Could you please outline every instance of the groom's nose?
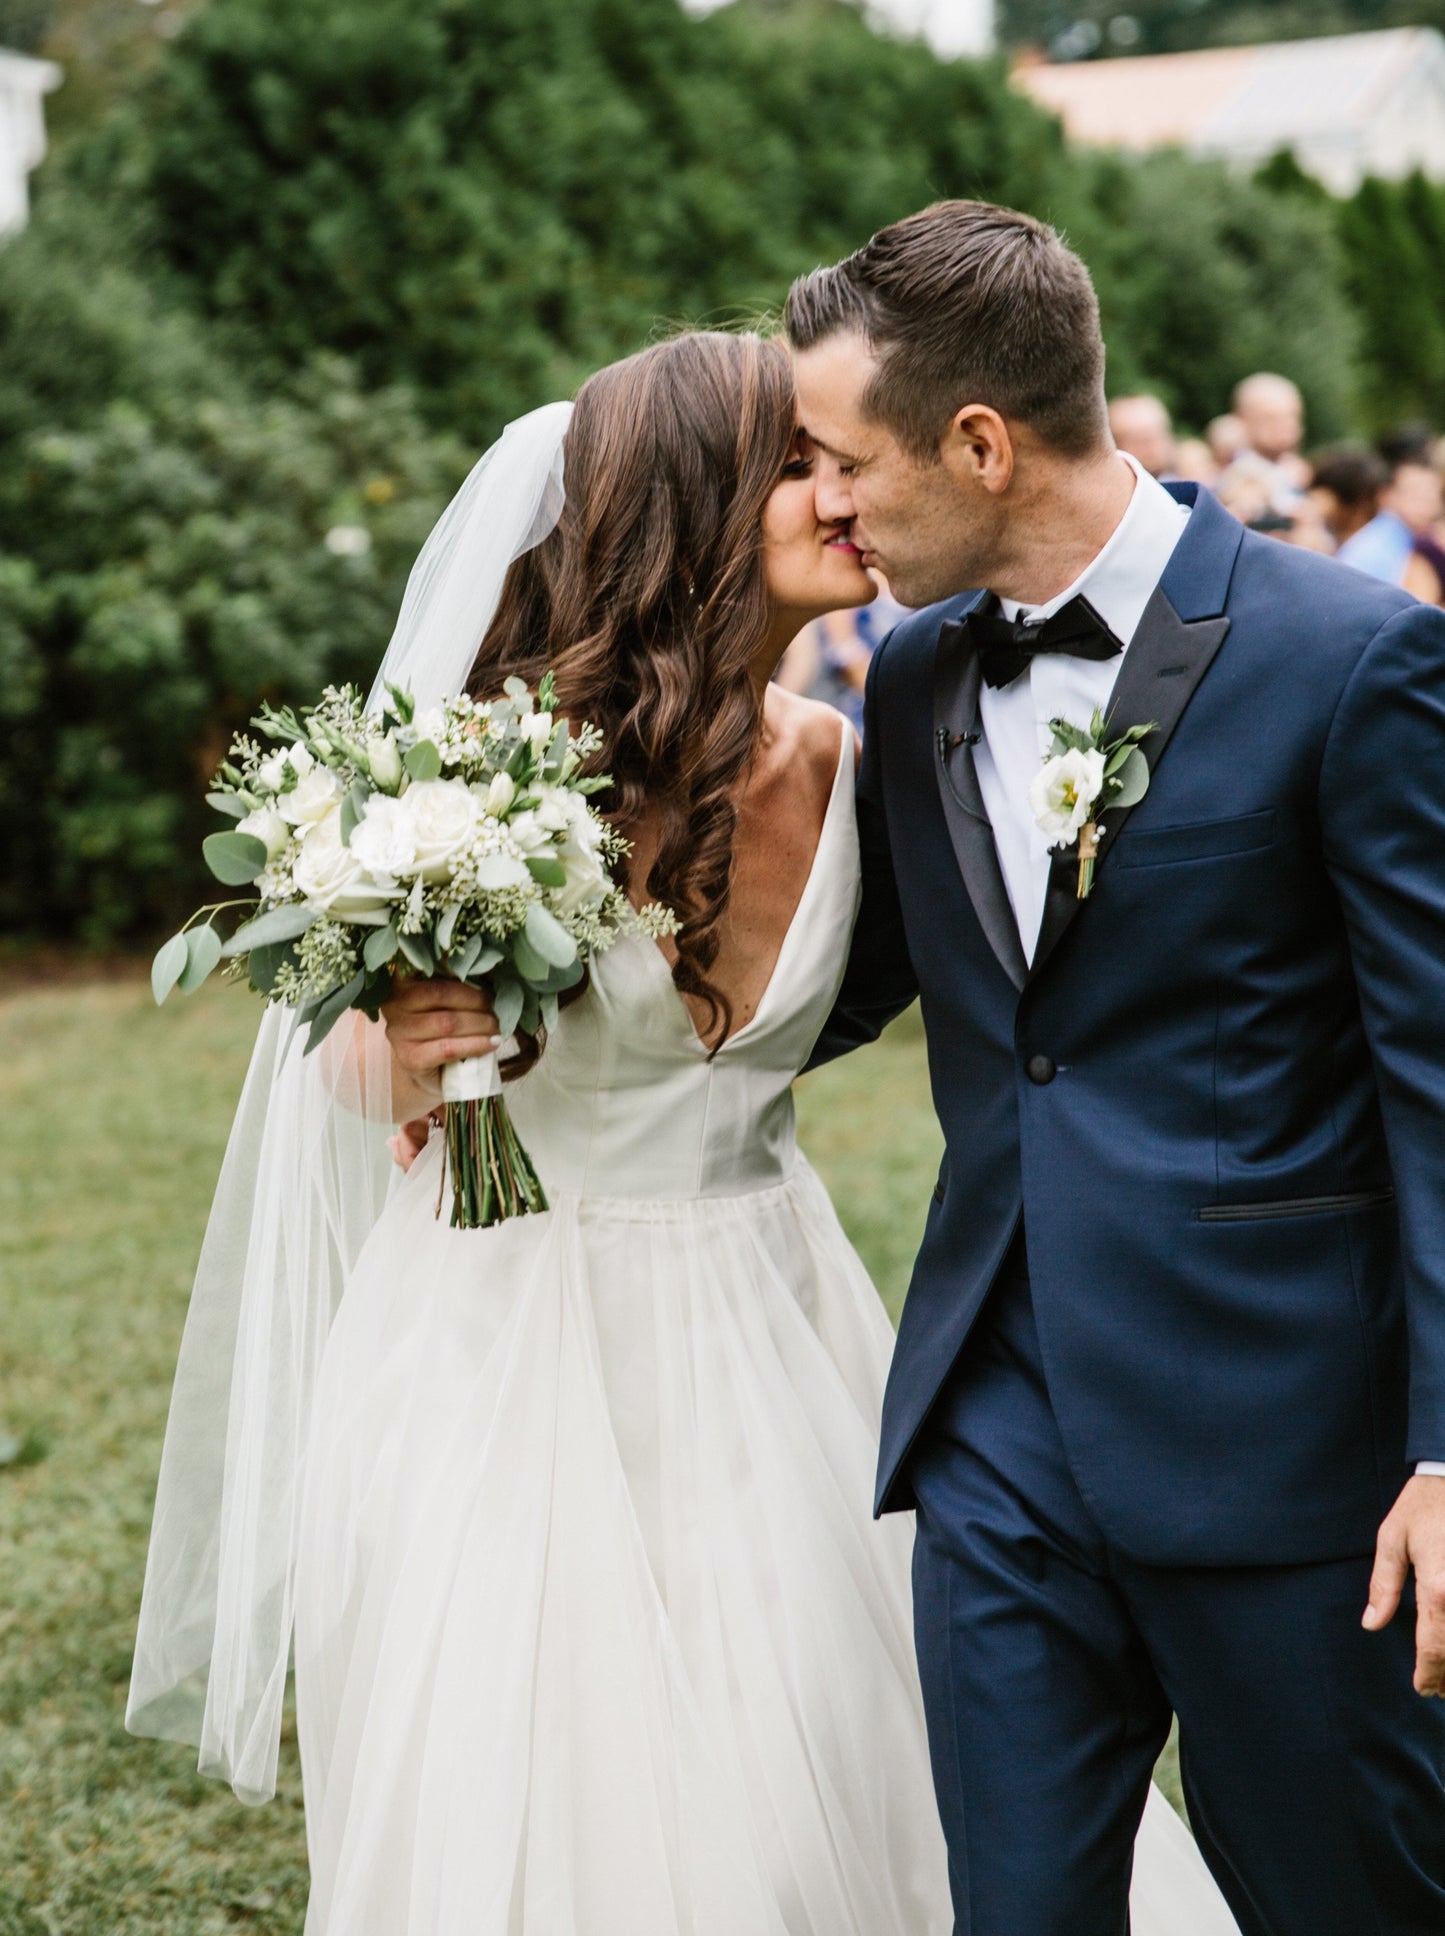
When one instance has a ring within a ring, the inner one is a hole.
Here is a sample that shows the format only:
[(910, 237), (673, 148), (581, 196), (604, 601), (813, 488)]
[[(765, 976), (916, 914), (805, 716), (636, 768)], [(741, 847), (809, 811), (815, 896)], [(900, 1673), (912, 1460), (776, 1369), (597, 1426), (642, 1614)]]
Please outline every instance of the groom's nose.
[(819, 462), (815, 475), (815, 497), (817, 516), (821, 524), (846, 524), (854, 515), (851, 480), (843, 475), (835, 461), (825, 457)]

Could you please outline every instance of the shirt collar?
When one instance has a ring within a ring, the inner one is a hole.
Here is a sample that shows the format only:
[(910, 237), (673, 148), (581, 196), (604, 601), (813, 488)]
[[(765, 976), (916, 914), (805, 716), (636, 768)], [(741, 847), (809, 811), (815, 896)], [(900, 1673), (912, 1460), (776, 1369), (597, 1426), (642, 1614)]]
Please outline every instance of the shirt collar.
[(1046, 604), (1026, 607), (1009, 600), (1000, 600), (1005, 617), (1012, 619), (1021, 613), (1028, 622), (1041, 621), (1053, 615), (1076, 596), (1083, 595), (1120, 642), (1127, 648), (1191, 514), (1128, 453), (1119, 454), (1134, 474), (1135, 485), (1122, 519), (1107, 542), (1073, 583)]

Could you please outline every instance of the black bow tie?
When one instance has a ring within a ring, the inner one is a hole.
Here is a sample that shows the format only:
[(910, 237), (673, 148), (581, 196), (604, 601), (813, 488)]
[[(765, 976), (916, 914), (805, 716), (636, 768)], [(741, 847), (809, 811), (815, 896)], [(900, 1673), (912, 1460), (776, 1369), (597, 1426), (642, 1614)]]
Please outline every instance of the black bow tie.
[(1076, 596), (1043, 623), (1025, 623), (1022, 617), (1010, 620), (1003, 615), (997, 599), (991, 595), (965, 617), (964, 626), (977, 651), (984, 680), (992, 687), (1008, 686), (1026, 670), (1034, 657), (1044, 654), (1063, 654), (1101, 663), (1122, 653), (1123, 646), (1083, 595)]

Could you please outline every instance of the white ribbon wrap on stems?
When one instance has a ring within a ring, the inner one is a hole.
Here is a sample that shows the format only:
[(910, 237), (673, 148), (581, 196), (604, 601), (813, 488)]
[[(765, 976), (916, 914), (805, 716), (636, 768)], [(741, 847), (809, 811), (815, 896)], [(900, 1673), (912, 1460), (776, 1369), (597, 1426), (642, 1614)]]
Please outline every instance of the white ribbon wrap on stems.
[(503, 1086), (499, 1053), (492, 1052), (482, 1056), (467, 1058), (444, 1065), (442, 1076), (443, 1100), (449, 1104), (460, 1104), (487, 1099), (502, 1094)]

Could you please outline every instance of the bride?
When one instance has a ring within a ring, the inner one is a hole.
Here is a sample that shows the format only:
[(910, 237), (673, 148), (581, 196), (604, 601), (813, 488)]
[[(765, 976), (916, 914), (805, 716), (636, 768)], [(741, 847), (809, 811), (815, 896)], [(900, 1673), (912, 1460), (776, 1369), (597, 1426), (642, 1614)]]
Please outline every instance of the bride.
[[(270, 1792), (291, 1628), (312, 1876), (307, 1936), (942, 1936), (954, 1927), (910, 1631), (909, 1528), (868, 1516), (890, 1330), (877, 1297), (795, 1141), (791, 1086), (829, 1014), (859, 897), (851, 730), (836, 715), (769, 684), (781, 651), (805, 621), (875, 594), (844, 529), (819, 523), (784, 350), (757, 337), (692, 333), (601, 371), (565, 406), (523, 421), (478, 469), (419, 561), (384, 673), (420, 688), (556, 675), (564, 709), (603, 728), (615, 790), (600, 798), (633, 843), (630, 892), (678, 912), (675, 942), (633, 936), (604, 954), (546, 1042), (523, 1042), (510, 1064), (509, 1104), (553, 1207), (477, 1234), (437, 1221), (442, 1139), (411, 1138), (406, 1174), (385, 1191), (380, 1122), (423, 1118), (439, 1099), (442, 1065), (494, 1046), (484, 997), (454, 982), (412, 981), (320, 1069), (264, 1026), (202, 1262), (173, 1401), (128, 1719), (134, 1730), (200, 1741), (203, 1765), (255, 1800)], [(1224, 1936), (1234, 1928), (1183, 1827), (1155, 1794), (1139, 1838), (1133, 1906), (1135, 1936)]]

